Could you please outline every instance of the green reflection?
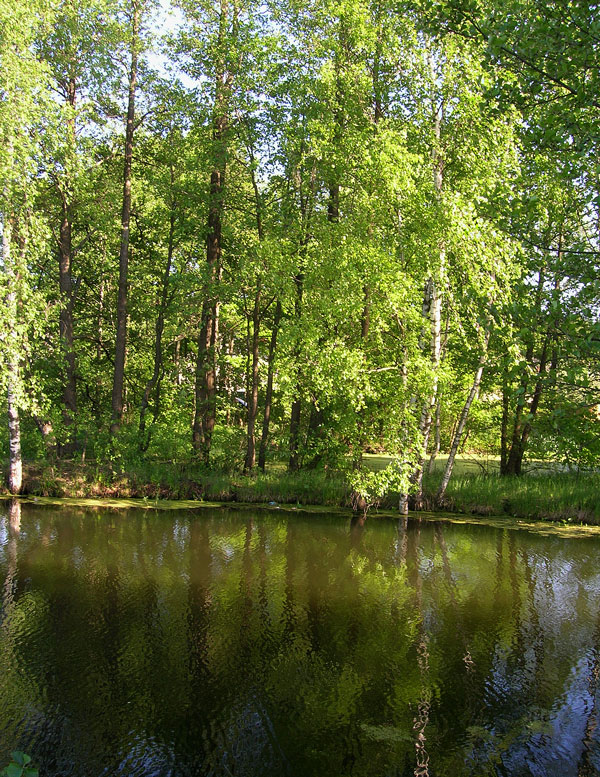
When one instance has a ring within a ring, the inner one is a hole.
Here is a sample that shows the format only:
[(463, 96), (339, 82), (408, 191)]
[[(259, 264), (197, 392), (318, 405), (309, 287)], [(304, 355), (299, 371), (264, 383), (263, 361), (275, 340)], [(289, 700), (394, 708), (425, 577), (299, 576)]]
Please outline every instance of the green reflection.
[(596, 538), (570, 539), (482, 526), (422, 521), (358, 521), (219, 510), (212, 513), (105, 513), (7, 504), (1, 524), (0, 570), (3, 582), (0, 640), (0, 756), (18, 747), (29, 752), (45, 774), (128, 775), (365, 775), (588, 775), (598, 770), (597, 707), (600, 636)]

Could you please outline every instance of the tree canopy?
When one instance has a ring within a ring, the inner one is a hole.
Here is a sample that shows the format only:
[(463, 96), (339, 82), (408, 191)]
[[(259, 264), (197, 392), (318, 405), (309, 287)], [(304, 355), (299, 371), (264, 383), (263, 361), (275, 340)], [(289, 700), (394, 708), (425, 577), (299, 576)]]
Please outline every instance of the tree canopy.
[[(360, 491), (394, 488), (418, 506), (427, 462), (442, 449), (451, 455), (438, 497), (442, 500), (455, 457), (462, 448), (499, 455), (501, 473), (519, 475), (528, 457), (552, 459), (570, 467), (595, 467), (600, 451), (598, 350), (599, 166), (600, 109), (598, 82), (600, 26), (594, 4), (560, 0), (438, 0), (434, 3), (343, 0), (320, 2), (225, 0), (157, 4), (151, 0), (0, 0), (0, 216), (2, 232), (0, 379), (10, 415), (3, 455), (11, 460), (10, 490), (20, 491), (19, 459), (87, 458), (120, 467), (140, 458), (197, 462), (207, 468), (263, 469), (275, 460), (297, 468), (343, 468)], [(360, 468), (364, 451), (387, 451), (396, 461), (384, 475), (370, 476)]]

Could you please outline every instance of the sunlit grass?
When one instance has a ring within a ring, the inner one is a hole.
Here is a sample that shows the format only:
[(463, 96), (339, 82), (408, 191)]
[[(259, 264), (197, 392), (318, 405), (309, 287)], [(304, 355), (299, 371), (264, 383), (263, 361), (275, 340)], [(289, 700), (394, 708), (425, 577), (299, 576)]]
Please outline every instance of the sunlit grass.
[[(446, 494), (446, 506), (450, 509), (465, 512), (502, 515), (506, 514), (517, 517), (600, 523), (600, 475), (596, 473), (565, 473), (555, 472), (535, 475), (501, 477), (494, 475), (479, 475), (459, 474), (451, 478)], [(425, 479), (424, 490), (430, 497), (434, 495), (440, 478), (433, 475)]]
[(45, 466), (35, 465), (26, 466), (25, 493), (38, 496), (94, 498), (196, 499), (206, 501), (244, 502), (336, 506), (349, 505), (349, 491), (343, 474), (322, 469), (308, 470), (292, 473), (288, 472), (283, 464), (270, 466), (265, 473), (256, 471), (248, 475), (238, 472), (210, 471), (198, 465), (164, 461), (141, 461), (116, 471), (89, 463), (85, 466), (70, 461)]
[[(209, 471), (196, 464), (150, 460), (135, 463), (116, 471), (89, 462), (85, 465), (69, 462), (28, 467), (26, 473), (26, 493), (38, 496), (112, 499), (191, 500), (210, 502), (278, 503), (284, 505), (317, 505), (325, 507), (350, 507), (350, 490), (343, 472), (332, 470), (316, 469), (290, 473), (283, 462), (273, 462), (264, 473), (258, 471), (248, 476), (239, 472)], [(439, 456), (432, 473), (424, 476), (425, 509), (440, 509), (473, 514), (600, 524), (600, 473), (569, 473), (552, 470), (552, 465), (541, 462), (529, 465), (529, 474), (519, 477), (500, 477), (498, 459), (462, 455), (458, 459), (442, 505), (435, 505), (435, 497), (447, 456)], [(385, 468), (391, 457), (367, 455), (364, 464), (374, 469)], [(385, 509), (395, 509), (398, 503), (398, 494), (388, 494), (379, 505)]]

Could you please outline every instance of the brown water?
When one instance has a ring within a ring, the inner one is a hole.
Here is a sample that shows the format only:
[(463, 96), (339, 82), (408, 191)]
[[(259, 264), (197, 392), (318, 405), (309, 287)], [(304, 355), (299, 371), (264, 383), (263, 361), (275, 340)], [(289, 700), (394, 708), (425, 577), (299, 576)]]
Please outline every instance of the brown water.
[(0, 504), (0, 767), (16, 747), (30, 753), (44, 775), (112, 776), (183, 775), (302, 777), (424, 775), (548, 775), (581, 777), (599, 773), (600, 578), (598, 538), (565, 539), (479, 526), (369, 519), (363, 528), (335, 518), (227, 511), (191, 513), (111, 512), (23, 506), (21, 514)]

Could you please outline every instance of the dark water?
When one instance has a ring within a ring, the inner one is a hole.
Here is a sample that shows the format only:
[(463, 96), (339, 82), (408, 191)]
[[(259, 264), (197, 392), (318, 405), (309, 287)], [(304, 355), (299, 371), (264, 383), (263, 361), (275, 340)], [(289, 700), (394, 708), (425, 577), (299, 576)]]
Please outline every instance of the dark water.
[(553, 775), (563, 777), (599, 774), (598, 685), (600, 670), (600, 552), (597, 538), (565, 539), (478, 526), (369, 520), (363, 528), (335, 519), (227, 512), (209, 513), (100, 512), (24, 507), (20, 516), (0, 503), (0, 579), (3, 585), (0, 630), (0, 767), (17, 746), (32, 755), (44, 775), (112, 776), (185, 775), (303, 777), (405, 775)]

